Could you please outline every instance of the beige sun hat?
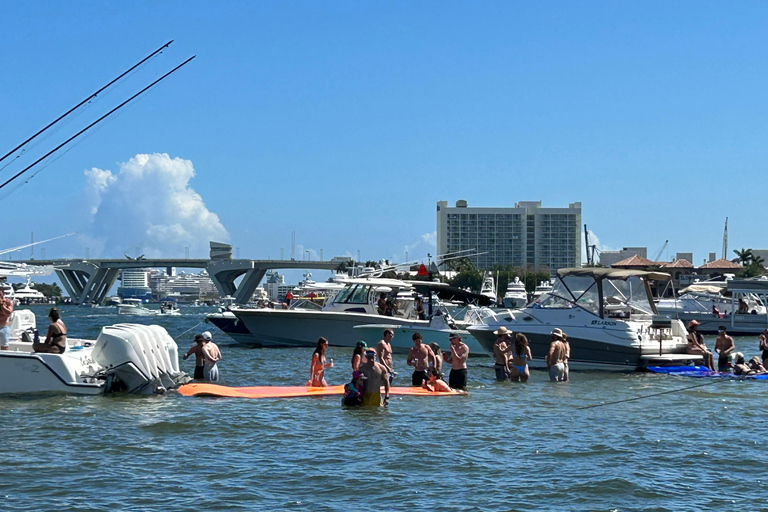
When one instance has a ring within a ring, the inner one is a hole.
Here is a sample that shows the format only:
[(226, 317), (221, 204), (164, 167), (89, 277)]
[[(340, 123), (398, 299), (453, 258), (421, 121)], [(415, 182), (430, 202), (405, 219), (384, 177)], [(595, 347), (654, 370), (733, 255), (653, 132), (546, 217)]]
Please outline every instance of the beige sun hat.
[(493, 334), (498, 336), (502, 335), (511, 334), (512, 332), (504, 326), (500, 326), (496, 331), (493, 331)]

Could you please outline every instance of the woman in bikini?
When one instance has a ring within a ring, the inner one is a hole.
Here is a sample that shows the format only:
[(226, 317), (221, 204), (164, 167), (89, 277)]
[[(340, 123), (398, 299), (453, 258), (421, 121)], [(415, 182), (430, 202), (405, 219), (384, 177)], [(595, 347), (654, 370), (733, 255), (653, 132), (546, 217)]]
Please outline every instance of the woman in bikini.
[(317, 346), (312, 356), (310, 371), (310, 380), (307, 382), (307, 386), (314, 387), (327, 387), (327, 383), (324, 378), (324, 374), (325, 368), (329, 368), (333, 367), (333, 360), (326, 362), (325, 356), (325, 352), (328, 346), (328, 340), (322, 337), (317, 341)]
[(58, 310), (54, 307), (50, 311), (48, 316), (50, 323), (45, 341), (41, 343), (34, 343), (33, 348), (34, 352), (43, 353), (63, 354), (66, 350), (67, 344), (67, 330), (65, 325), (61, 319)]
[(363, 364), (366, 360), (364, 353), (367, 348), (367, 343), (364, 341), (358, 341), (352, 355), (351, 364), (353, 372), (358, 370), (361, 364)]
[(515, 338), (514, 347), (511, 355), (510, 364), (510, 379), (514, 382), (527, 382), (530, 376), (530, 371), (528, 365), (528, 361), (532, 360), (531, 350), (528, 343), (527, 337), (521, 333), (517, 333)]

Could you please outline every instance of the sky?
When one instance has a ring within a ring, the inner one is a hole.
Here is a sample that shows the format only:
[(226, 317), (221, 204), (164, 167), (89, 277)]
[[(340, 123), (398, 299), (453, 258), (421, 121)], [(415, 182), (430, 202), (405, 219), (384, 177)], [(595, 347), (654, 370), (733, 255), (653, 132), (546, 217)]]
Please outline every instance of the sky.
[[(546, 208), (582, 201), (582, 218), (603, 250), (645, 245), (651, 258), (670, 240), (660, 259), (670, 260), (678, 252), (693, 252), (696, 265), (714, 251), (720, 257), (724, 221), (728, 217), (729, 249), (767, 249), (764, 222), (768, 131), (765, 100), (768, 4), (757, 2), (380, 2), (341, 1), (207, 2), (16, 2), (0, 0), (0, 156), (170, 39), (174, 43), (16, 159), (0, 162), (0, 179), (5, 180), (193, 54), (196, 58), (107, 121), (28, 181), (20, 180), (0, 190), (6, 218), (1, 247), (11, 247), (71, 232), (78, 234), (36, 247), (34, 256), (50, 258), (135, 256), (206, 257), (208, 240), (231, 243), (241, 258), (289, 258), (295, 231), (295, 259), (360, 255), (363, 260), (417, 261), (435, 253), (436, 201), (465, 199), (472, 206), (512, 207), (517, 201), (541, 201)], [(10, 257), (30, 257), (27, 249)]]

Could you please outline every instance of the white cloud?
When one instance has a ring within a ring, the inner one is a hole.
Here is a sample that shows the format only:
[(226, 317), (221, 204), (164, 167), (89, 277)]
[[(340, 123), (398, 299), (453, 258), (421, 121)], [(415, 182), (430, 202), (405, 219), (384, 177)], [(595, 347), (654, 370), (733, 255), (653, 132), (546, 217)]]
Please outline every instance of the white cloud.
[(201, 196), (188, 185), (195, 172), (191, 161), (156, 153), (152, 154), (139, 154), (122, 164), (117, 172), (95, 168), (85, 171), (87, 182), (85, 193), (90, 220), (86, 236), (92, 248), (97, 248), (98, 253), (92, 253), (91, 257), (104, 256), (117, 257), (124, 252), (133, 257), (136, 247), (149, 257), (183, 257), (188, 246), (192, 257), (206, 257), (208, 253), (208, 244), (210, 240), (226, 242), (230, 236), (216, 215), (207, 208)]
[[(593, 231), (588, 229), (589, 239), (589, 246), (596, 246), (597, 250), (596, 257), (599, 261), (599, 253), (603, 251), (613, 251), (618, 250), (601, 243), (600, 239), (597, 236)], [(581, 253), (582, 261), (585, 262), (587, 261), (586, 252), (586, 244), (582, 244)]]
[(419, 239), (412, 243), (404, 246), (403, 253), (393, 255), (390, 261), (404, 261), (407, 252), (407, 261), (414, 261), (427, 260), (427, 253), (432, 253), (432, 258), (435, 258), (434, 250), (436, 247), (436, 231), (422, 234)]

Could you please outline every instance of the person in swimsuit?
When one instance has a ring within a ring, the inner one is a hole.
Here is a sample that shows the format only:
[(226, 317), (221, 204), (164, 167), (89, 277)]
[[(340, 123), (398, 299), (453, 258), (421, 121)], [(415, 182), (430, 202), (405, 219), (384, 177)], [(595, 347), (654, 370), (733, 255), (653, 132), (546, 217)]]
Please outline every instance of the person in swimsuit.
[(527, 337), (521, 333), (517, 333), (515, 338), (514, 347), (511, 355), (510, 368), (510, 380), (514, 382), (527, 382), (530, 376), (528, 361), (532, 360), (531, 350), (528, 343)]
[(421, 297), (417, 296), (415, 299), (414, 309), (418, 320), (426, 320), (426, 315), (424, 306)]
[(183, 357), (185, 361), (189, 356), (194, 354), (196, 359), (195, 361), (194, 376), (194, 380), (204, 380), (204, 361), (205, 361), (202, 349), (205, 339), (202, 334), (196, 334), (194, 340), (194, 344)]
[(768, 329), (765, 329), (759, 336), (759, 350), (761, 350), (761, 357), (764, 366), (768, 364)]
[(388, 328), (383, 331), (383, 338), (378, 343), (375, 350), (379, 363), (383, 365), (387, 368), (390, 384), (396, 375), (394, 371), (393, 359), (392, 355), (393, 353), (391, 343), (394, 337), (394, 331)]
[(383, 405), (388, 405), (390, 386), (387, 370), (385, 366), (375, 361), (376, 352), (372, 349), (368, 349), (366, 353), (366, 362), (360, 366), (359, 371), (365, 376), (362, 403), (363, 406), (382, 406), (381, 387), (384, 386), (385, 390)]
[(494, 368), (497, 381), (502, 381), (506, 380), (510, 377), (509, 356), (508, 336), (513, 332), (502, 326), (492, 333), (497, 336), (497, 338), (493, 346), (493, 353), (495, 360)]
[(206, 331), (202, 333), (203, 340), (202, 351), (204, 360), (203, 373), (204, 378), (206, 381), (215, 382), (219, 380), (218, 362), (223, 358), (218, 347), (212, 340), (212, 336), (210, 332)]
[(408, 355), (407, 364), (414, 367), (414, 371), (412, 375), (412, 386), (417, 387), (421, 386), (422, 382), (427, 379), (427, 370), (430, 366), (434, 367), (434, 360), (435, 356), (429, 346), (422, 344), (422, 335), (417, 332), (412, 335), (412, 340), (414, 345), (410, 350)]
[(707, 350), (703, 337), (697, 330), (699, 322), (695, 320), (691, 320), (688, 325), (687, 346), (686, 350), (688, 354), (697, 355), (702, 355), (704, 359), (704, 365), (710, 370), (715, 371), (714, 358), (712, 352)]
[(365, 358), (364, 353), (367, 348), (367, 343), (363, 340), (357, 342), (356, 346), (353, 352), (353, 355), (351, 361), (352, 370), (357, 371), (360, 365), (364, 362)]
[(328, 346), (328, 341), (325, 337), (320, 337), (315, 350), (312, 356), (310, 371), (310, 378), (306, 386), (315, 387), (325, 387), (328, 385), (324, 378), (325, 369), (333, 367), (333, 361), (326, 362), (325, 353)]
[(467, 386), (467, 360), (469, 353), (469, 347), (462, 342), (461, 336), (457, 333), (453, 333), (449, 336), (450, 348), (450, 354), (443, 354), (444, 361), (451, 364), (451, 370), (449, 374), (449, 384), (451, 388), (464, 390)]
[(12, 300), (5, 297), (4, 291), (0, 288), (0, 350), (9, 350), (10, 339), (11, 335), (10, 328), (10, 319), (14, 309), (14, 305)]
[(429, 346), (435, 356), (434, 364), (433, 368), (437, 370), (439, 376), (442, 380), (442, 351), (438, 343), (433, 342), (429, 344)]
[(364, 382), (368, 378), (359, 371), (354, 371), (352, 374), (352, 381), (344, 385), (344, 396), (342, 400), (342, 405), (353, 407), (363, 405), (363, 395), (365, 383)]
[(570, 353), (571, 353), (570, 349), (570, 345), (567, 338), (567, 334), (563, 331), (561, 340), (565, 350), (564, 371), (565, 369), (565, 380), (568, 381), (569, 379), (569, 365)]
[(54, 307), (49, 312), (48, 318), (50, 322), (45, 341), (41, 343), (33, 343), (33, 351), (39, 353), (46, 353), (63, 354), (66, 350), (67, 330), (65, 324), (61, 321), (58, 309)]
[(551, 382), (561, 382), (565, 381), (565, 364), (566, 350), (561, 340), (563, 334), (561, 329), (556, 328), (551, 331), (551, 344), (547, 355), (545, 359)]
[(422, 388), (426, 389), (433, 392), (451, 392), (452, 390), (450, 386), (446, 382), (441, 379), (439, 374), (434, 368), (430, 368), (428, 372), (428, 378), (422, 384)]
[(718, 327), (718, 336), (715, 343), (714, 350), (718, 355), (718, 363), (717, 367), (719, 372), (729, 372), (729, 363), (730, 355), (735, 349), (734, 339), (728, 335), (726, 331), (726, 327), (722, 325)]

